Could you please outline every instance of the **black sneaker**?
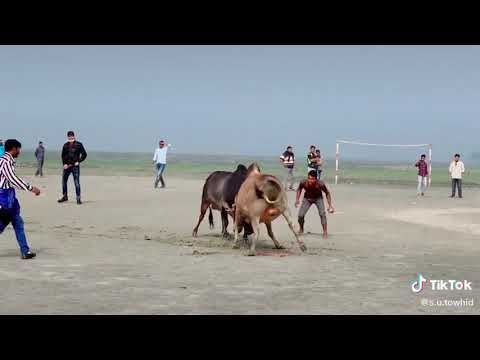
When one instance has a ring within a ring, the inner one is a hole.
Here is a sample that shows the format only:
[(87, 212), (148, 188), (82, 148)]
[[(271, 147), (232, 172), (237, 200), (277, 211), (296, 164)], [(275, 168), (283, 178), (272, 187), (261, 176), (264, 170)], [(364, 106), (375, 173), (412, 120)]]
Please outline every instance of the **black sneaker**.
[(77, 204), (79, 205), (83, 204), (82, 203), (81, 199), (77, 199)]
[(26, 254), (22, 254), (22, 259), (32, 259), (36, 257), (36, 254), (30, 251), (29, 250)]
[(57, 203), (62, 203), (68, 201), (68, 197), (65, 196), (63, 197), (57, 201), (59, 202)]

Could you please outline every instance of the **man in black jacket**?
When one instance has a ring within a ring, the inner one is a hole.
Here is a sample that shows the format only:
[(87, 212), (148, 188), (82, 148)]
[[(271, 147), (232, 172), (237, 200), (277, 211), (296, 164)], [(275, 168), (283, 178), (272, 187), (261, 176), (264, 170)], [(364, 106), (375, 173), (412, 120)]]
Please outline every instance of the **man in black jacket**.
[(82, 143), (76, 141), (74, 132), (70, 130), (67, 134), (68, 140), (64, 145), (62, 150), (63, 174), (62, 184), (63, 192), (63, 197), (57, 201), (61, 203), (68, 201), (68, 195), (67, 184), (70, 174), (73, 174), (77, 200), (77, 204), (82, 204), (81, 200), (80, 183), (80, 163), (84, 161), (88, 156)]

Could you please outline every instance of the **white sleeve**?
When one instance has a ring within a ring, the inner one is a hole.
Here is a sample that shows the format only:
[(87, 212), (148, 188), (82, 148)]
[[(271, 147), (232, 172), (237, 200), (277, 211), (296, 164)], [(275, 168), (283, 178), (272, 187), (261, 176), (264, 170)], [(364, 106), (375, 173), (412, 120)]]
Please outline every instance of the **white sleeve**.
[(157, 153), (158, 153), (156, 149), (154, 153), (153, 161), (156, 161), (157, 157)]

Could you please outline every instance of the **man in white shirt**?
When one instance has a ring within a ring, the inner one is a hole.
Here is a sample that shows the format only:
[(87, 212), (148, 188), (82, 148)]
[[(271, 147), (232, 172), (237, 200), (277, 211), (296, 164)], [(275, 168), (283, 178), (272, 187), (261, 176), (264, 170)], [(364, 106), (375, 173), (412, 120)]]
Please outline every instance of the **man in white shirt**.
[(166, 159), (168, 150), (171, 146), (171, 144), (166, 144), (162, 139), (159, 143), (159, 148), (155, 151), (153, 159), (153, 163), (155, 164), (156, 168), (156, 175), (154, 187), (157, 188), (160, 181), (161, 183), (161, 188), (165, 188), (165, 183), (163, 177), (163, 173), (166, 167)]
[(460, 160), (460, 155), (456, 153), (454, 159), (451, 163), (449, 168), (449, 172), (451, 176), (452, 180), (452, 193), (451, 197), (454, 198), (456, 192), (456, 188), (458, 188), (458, 192), (459, 198), (462, 198), (462, 176), (465, 171), (464, 163)]

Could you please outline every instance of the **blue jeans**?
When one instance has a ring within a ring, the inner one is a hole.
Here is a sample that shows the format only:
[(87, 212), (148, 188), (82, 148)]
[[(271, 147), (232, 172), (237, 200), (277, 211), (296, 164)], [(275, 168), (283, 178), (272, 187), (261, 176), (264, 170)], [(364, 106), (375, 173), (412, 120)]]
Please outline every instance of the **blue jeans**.
[(62, 181), (63, 195), (64, 197), (68, 197), (68, 192), (67, 185), (70, 174), (73, 174), (74, 181), (77, 199), (80, 199), (81, 194), (80, 183), (80, 167), (78, 166), (72, 166), (68, 168), (65, 170), (64, 168)]
[(9, 189), (7, 190), (0, 190), (0, 202), (1, 206), (0, 213), (0, 235), (11, 222), (14, 229), (16, 236), (17, 241), (21, 251), (21, 254), (24, 255), (29, 252), (29, 248), (26, 237), (24, 229), (24, 222), (20, 214), (20, 205), (15, 195), (15, 189)]
[(166, 167), (166, 164), (162, 164), (158, 163), (156, 165), (156, 170), (157, 172), (155, 182), (155, 188), (159, 187), (158, 186), (158, 183), (161, 182), (161, 187), (165, 187), (165, 183), (163, 177), (163, 173)]
[(317, 179), (320, 180), (322, 171), (322, 169), (317, 169)]

